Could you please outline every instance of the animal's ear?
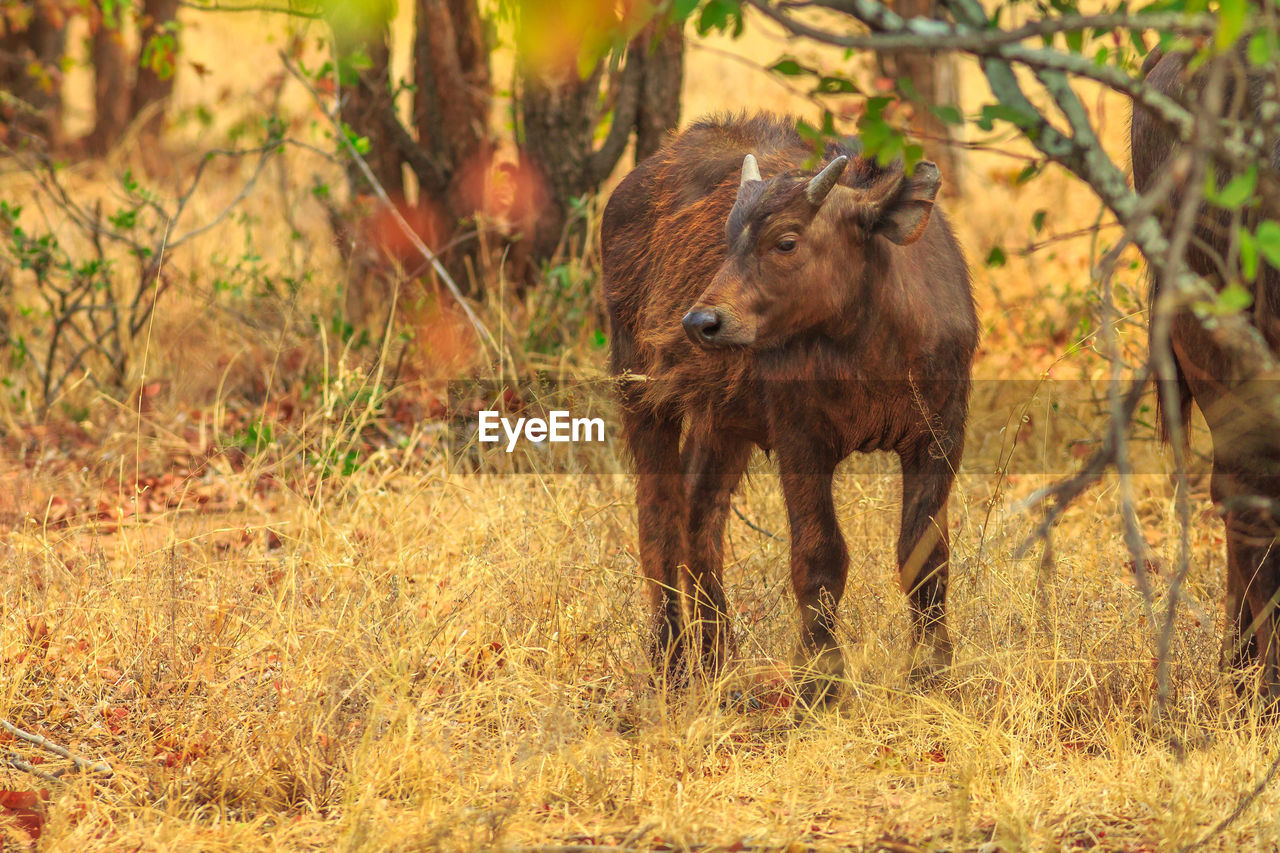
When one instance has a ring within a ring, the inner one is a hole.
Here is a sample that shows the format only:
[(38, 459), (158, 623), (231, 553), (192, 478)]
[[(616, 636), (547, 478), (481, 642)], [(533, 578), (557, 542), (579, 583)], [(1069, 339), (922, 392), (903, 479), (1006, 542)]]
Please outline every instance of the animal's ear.
[(934, 163), (927, 161), (917, 163), (911, 175), (902, 179), (899, 192), (888, 195), (881, 201), (873, 230), (899, 245), (910, 245), (922, 236), (929, 220), (941, 181), (940, 172)]

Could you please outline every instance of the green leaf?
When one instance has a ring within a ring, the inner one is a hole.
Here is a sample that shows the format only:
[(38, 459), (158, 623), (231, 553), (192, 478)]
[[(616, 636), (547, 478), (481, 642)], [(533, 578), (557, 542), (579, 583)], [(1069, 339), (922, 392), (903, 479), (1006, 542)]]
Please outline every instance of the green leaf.
[(1222, 190), (1211, 195), (1211, 200), (1220, 206), (1232, 210), (1238, 209), (1253, 198), (1257, 177), (1257, 165), (1251, 167), (1244, 173), (1236, 176), (1224, 186)]
[(932, 107), (932, 111), (937, 118), (945, 123), (955, 125), (960, 125), (964, 123), (964, 118), (960, 109), (953, 105), (947, 104)]
[(1039, 233), (1043, 228), (1047, 212), (1048, 211), (1042, 209), (1037, 211), (1033, 214), (1032, 221), (1032, 225), (1035, 232)]
[(908, 176), (913, 174), (916, 165), (924, 159), (924, 150), (922, 146), (917, 144), (908, 144), (903, 148), (904, 170)]
[(823, 75), (814, 91), (819, 94), (856, 94), (860, 91), (852, 80), (842, 77)]
[(980, 115), (976, 123), (984, 131), (991, 131), (995, 121), (1007, 121), (1021, 128), (1030, 127), (1037, 123), (1038, 117), (1030, 115), (1006, 104), (999, 103), (984, 105), (981, 109)]
[(1219, 51), (1224, 51), (1236, 42), (1243, 30), (1248, 9), (1248, 0), (1219, 0), (1218, 27), (1215, 37), (1215, 45)]
[(670, 15), (673, 21), (680, 22), (687, 20), (697, 9), (701, 0), (673, 0), (670, 11)]
[(1235, 313), (1246, 309), (1253, 303), (1253, 295), (1239, 283), (1233, 281), (1219, 292), (1217, 298), (1218, 307), (1222, 313)]
[(803, 138), (812, 144), (816, 145), (821, 141), (822, 137), (821, 132), (806, 121), (802, 119), (797, 121), (796, 129), (798, 134)]
[(989, 251), (984, 264), (989, 268), (996, 268), (1004, 266), (1007, 260), (1006, 255), (1002, 247), (997, 245), (992, 247)]
[(737, 36), (742, 31), (742, 15), (741, 4), (736, 0), (708, 0), (702, 11), (697, 24), (697, 29), (700, 35), (704, 35), (713, 29), (723, 32), (733, 26), (733, 35)]
[(1247, 281), (1252, 282), (1256, 279), (1258, 264), (1258, 249), (1256, 237), (1244, 228), (1240, 228), (1237, 232), (1240, 263), (1242, 276)]
[(1025, 166), (1013, 180), (1014, 186), (1020, 186), (1028, 182), (1036, 177), (1042, 172), (1044, 164), (1039, 162), (1033, 162)]
[(1272, 30), (1264, 28), (1252, 36), (1248, 43), (1246, 52), (1249, 62), (1256, 66), (1264, 66), (1270, 64), (1276, 53), (1276, 44), (1277, 38), (1276, 33)]
[(902, 133), (891, 127), (889, 135), (874, 152), (877, 162), (882, 166), (887, 165), (893, 161), (902, 153), (905, 146), (905, 137)]
[(871, 109), (872, 100), (868, 104), (868, 111), (858, 122), (859, 137), (866, 157), (874, 156), (882, 165), (892, 160), (902, 149), (904, 141), (901, 133), (880, 116), (880, 109)]
[(1271, 266), (1280, 270), (1280, 224), (1271, 219), (1261, 223), (1256, 230), (1257, 249)]
[(814, 73), (812, 70), (802, 65), (793, 59), (787, 58), (779, 61), (767, 69), (777, 73), (789, 76), (796, 76)]

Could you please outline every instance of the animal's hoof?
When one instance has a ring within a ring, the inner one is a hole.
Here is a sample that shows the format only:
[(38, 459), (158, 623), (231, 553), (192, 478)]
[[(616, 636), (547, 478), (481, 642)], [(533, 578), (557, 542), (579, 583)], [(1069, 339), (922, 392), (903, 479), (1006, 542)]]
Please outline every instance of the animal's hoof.
[(653, 685), (660, 689), (681, 689), (688, 685), (689, 671), (685, 640), (672, 622), (657, 620), (654, 626), (648, 651), (649, 660), (652, 667), (651, 676)]
[(942, 682), (952, 663), (952, 656), (949, 644), (945, 646), (938, 644), (921, 644), (914, 649), (911, 666), (908, 672), (908, 681), (913, 685), (926, 688), (934, 687)]
[(722, 710), (744, 713), (762, 710), (763, 706), (757, 697), (739, 690), (730, 690), (721, 703)]
[(651, 684), (659, 690), (681, 690), (688, 686), (690, 679), (688, 668), (685, 661), (681, 658), (656, 658), (652, 659)]
[(806, 657), (801, 657), (793, 669), (793, 680), (797, 695), (798, 704), (803, 707), (813, 709), (831, 707), (838, 699), (840, 685), (843, 681), (844, 665), (843, 655), (838, 648), (828, 647)]

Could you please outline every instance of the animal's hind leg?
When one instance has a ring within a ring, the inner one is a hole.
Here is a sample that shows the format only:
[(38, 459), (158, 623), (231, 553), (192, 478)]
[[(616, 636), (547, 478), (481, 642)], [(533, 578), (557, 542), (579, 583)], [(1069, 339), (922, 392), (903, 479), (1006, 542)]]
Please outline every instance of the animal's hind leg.
[(954, 461), (960, 458), (958, 443), (947, 456), (937, 452), (937, 445), (930, 440), (927, 447), (902, 455), (903, 487), (902, 517), (897, 551), (900, 585), (908, 597), (913, 637), (913, 659), (911, 673), (913, 679), (928, 678), (952, 663), (952, 644), (946, 624), (946, 598), (949, 574), (949, 539), (947, 521), (947, 502), (954, 477)]
[(1239, 639), (1233, 644), (1238, 651), (1233, 660), (1240, 667), (1254, 660), (1261, 664), (1259, 694), (1266, 702), (1270, 711), (1275, 711), (1280, 700), (1280, 643), (1277, 634), (1280, 622), (1276, 617), (1277, 601), (1280, 596), (1280, 546), (1277, 541), (1273, 522), (1258, 511), (1228, 509), (1225, 516), (1228, 559), (1228, 619), (1235, 615), (1238, 621), (1234, 631), (1228, 630), (1229, 641), (1233, 634)]
[(694, 631), (699, 638), (701, 661), (707, 675), (715, 676), (731, 652), (732, 642), (723, 583), (723, 540), (732, 492), (740, 480), (748, 462), (751, 450), (749, 442), (719, 434), (705, 435), (692, 433), (686, 439), (683, 455), (687, 490), (689, 560), (687, 577)]
[(641, 568), (644, 576), (651, 621), (651, 656), (657, 679), (683, 681), (686, 642), (683, 636), (678, 568), (687, 562), (685, 491), (679, 455), (680, 422), (678, 418), (656, 416), (647, 412), (630, 410), (624, 404), (623, 415), (624, 437), (636, 465), (638, 520)]
[(1262, 664), (1258, 692), (1273, 713), (1280, 702), (1280, 643), (1277, 636), (1280, 619), (1276, 618), (1277, 599), (1280, 595), (1280, 543), (1277, 539), (1279, 514), (1273, 502), (1280, 498), (1280, 477), (1270, 473), (1279, 467), (1268, 449), (1270, 436), (1262, 432), (1266, 424), (1243, 406), (1220, 406), (1208, 408), (1213, 417), (1215, 456), (1211, 485), (1212, 499), (1223, 509), (1227, 554), (1227, 630), (1224, 642), (1224, 663), (1237, 670), (1236, 690), (1243, 696), (1250, 687), (1242, 672), (1251, 662)]
[[(1239, 553), (1239, 541), (1236, 536), (1227, 535), (1227, 589), (1225, 603), (1227, 622), (1222, 651), (1222, 667), (1237, 676), (1236, 692), (1243, 695), (1246, 685), (1240, 675), (1257, 657), (1257, 643), (1255, 633), (1250, 630), (1253, 618), (1253, 613), (1248, 601), (1248, 587), (1253, 575), (1245, 565), (1247, 557)], [(1231, 522), (1227, 520), (1227, 528), (1230, 529)]]

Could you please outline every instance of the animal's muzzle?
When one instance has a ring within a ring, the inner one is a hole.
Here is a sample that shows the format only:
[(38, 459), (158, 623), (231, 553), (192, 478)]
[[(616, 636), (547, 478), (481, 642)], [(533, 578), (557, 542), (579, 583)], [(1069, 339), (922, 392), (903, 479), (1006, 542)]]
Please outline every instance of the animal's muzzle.
[(682, 320), (682, 324), (689, 338), (696, 344), (705, 346), (710, 345), (715, 345), (723, 327), (722, 318), (719, 312), (714, 309), (697, 307), (687, 313)]

